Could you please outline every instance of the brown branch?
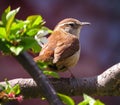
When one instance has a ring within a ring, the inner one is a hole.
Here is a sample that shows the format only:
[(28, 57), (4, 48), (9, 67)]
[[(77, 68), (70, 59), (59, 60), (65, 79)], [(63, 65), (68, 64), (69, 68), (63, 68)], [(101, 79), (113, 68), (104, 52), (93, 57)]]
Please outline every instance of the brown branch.
[[(54, 78), (50, 78), (51, 83), (52, 83), (55, 88), (57, 92), (63, 93), (67, 95), (74, 96), (79, 96), (85, 93), (89, 95), (106, 96), (119, 96), (120, 94), (120, 63), (117, 64), (108, 69), (104, 72), (101, 74), (97, 76), (85, 78), (62, 78), (58, 79)], [(36, 84), (33, 80), (34, 79), (23, 79), (22, 78), (18, 79), (10, 80), (9, 83), (13, 86), (18, 83), (19, 84), (20, 84), (21, 89), (21, 93), (23, 94), (25, 98), (31, 97), (32, 98), (40, 97), (41, 95), (41, 93), (38, 93), (38, 88)], [(0, 84), (5, 85), (5, 82), (0, 82)]]
[(32, 57), (26, 52), (23, 52), (21, 53), (17, 56), (15, 56), (16, 60), (19, 61), (19, 62), (24, 68), (31, 76), (35, 81), (37, 85), (39, 88), (38, 93), (41, 92), (42, 92), (42, 93), (49, 103), (51, 105), (63, 105), (62, 101), (58, 98), (57, 94), (54, 88), (47, 77), (43, 74), (42, 69), (41, 71), (35, 62), (34, 62)]

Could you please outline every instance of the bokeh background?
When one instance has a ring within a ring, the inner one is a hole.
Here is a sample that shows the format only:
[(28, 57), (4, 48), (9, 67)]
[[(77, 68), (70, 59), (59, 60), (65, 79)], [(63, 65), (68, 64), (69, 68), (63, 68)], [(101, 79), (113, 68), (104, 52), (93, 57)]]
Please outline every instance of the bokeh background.
[[(2, 13), (9, 5), (14, 9), (18, 7), (21, 7), (20, 11), (17, 16), (17, 18), (22, 19), (26, 19), (27, 16), (35, 14), (39, 14), (43, 16), (43, 17), (46, 22), (46, 26), (50, 28), (51, 29), (53, 29), (56, 24), (60, 21), (65, 18), (72, 17), (80, 20), (81, 21), (86, 21), (91, 23), (91, 25), (90, 26), (86, 26), (82, 29), (80, 41), (81, 41), (81, 56), (78, 65), (72, 69), (71, 70), (71, 71), (75, 77), (87, 77), (97, 75), (101, 73), (106, 70), (106, 69), (119, 62), (120, 62), (120, 0), (1, 0), (0, 3), (0, 17)], [(2, 81), (6, 78), (10, 79), (19, 78), (26, 78), (30, 77), (13, 57), (5, 56), (1, 56), (0, 54), (0, 81)], [(35, 104), (40, 105), (45, 104), (43, 105), (48, 105), (48, 103), (44, 101), (44, 102), (39, 99), (28, 99), (30, 100), (26, 100), (21, 103), (14, 102), (7, 104), (10, 105), (31, 105)], [(113, 97), (107, 96), (105, 97), (96, 97), (101, 99), (106, 105), (120, 105), (120, 97)], [(66, 73), (61, 73), (61, 76), (66, 77), (67, 77), (71, 74), (68, 72), (64, 72)], [(82, 100), (81, 97), (73, 97), (77, 100), (75, 101), (78, 102)]]

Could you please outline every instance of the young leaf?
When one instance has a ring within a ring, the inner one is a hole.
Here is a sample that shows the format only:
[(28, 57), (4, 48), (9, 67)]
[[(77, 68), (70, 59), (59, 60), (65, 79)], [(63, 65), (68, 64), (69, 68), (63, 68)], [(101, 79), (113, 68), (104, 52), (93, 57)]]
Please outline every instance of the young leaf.
[(40, 47), (39, 44), (35, 41), (33, 45), (32, 44), (32, 48), (31, 48), (34, 53), (39, 53), (41, 49), (41, 45)]
[(6, 32), (4, 27), (0, 27), (0, 39), (5, 39), (6, 35)]
[(19, 10), (21, 8), (18, 8), (9, 12), (8, 13), (6, 16), (6, 22), (7, 20), (6, 29), (7, 37), (10, 33), (10, 29), (13, 21), (15, 17), (15, 16)]
[(57, 72), (50, 71), (46, 70), (45, 70), (42, 72), (46, 75), (51, 76), (55, 78), (60, 78), (60, 77)]
[(89, 96), (85, 94), (84, 95), (83, 94), (84, 100), (77, 105), (105, 105), (105, 104), (98, 100), (96, 100)]
[(17, 96), (20, 92), (20, 88), (19, 84), (16, 84), (12, 89), (12, 90)]
[(66, 95), (58, 93), (57, 94), (63, 102), (67, 105), (75, 105), (75, 104), (74, 100), (70, 97)]
[(0, 51), (2, 51), (2, 53), (10, 53), (10, 50), (7, 45), (8, 45), (8, 42), (3, 39), (1, 40), (0, 41)]
[[(41, 48), (37, 42), (33, 37), (41, 30), (42, 31), (43, 29), (44, 34), (49, 32), (49, 30), (47, 28), (43, 27), (44, 22), (43, 21), (42, 17), (39, 15), (37, 15), (29, 16), (26, 21), (15, 19), (15, 17), (18, 12), (20, 8), (15, 9), (11, 11), (11, 9), (9, 6), (4, 12), (2, 15), (2, 21), (0, 21), (0, 51), (1, 49), (3, 53), (11, 54), (11, 52), (15, 54), (16, 55), (18, 55), (21, 51), (25, 51), (29, 49), (31, 49), (36, 52), (35, 53), (39, 52)], [(27, 36), (28, 38), (25, 37)]]
[(88, 101), (90, 105), (94, 105), (95, 101), (96, 100), (91, 97), (85, 94), (83, 95), (84, 99), (84, 100)]
[(10, 93), (12, 88), (8, 81), (6, 80), (5, 79), (6, 83), (5, 92), (8, 93)]
[(27, 17), (27, 19), (30, 23), (29, 24), (29, 28), (32, 28), (38, 25), (43, 22), (42, 17), (39, 15), (35, 15)]
[(11, 35), (12, 33), (15, 37), (16, 34), (22, 35), (25, 31), (26, 25), (27, 23), (23, 21), (16, 21), (15, 23), (14, 21), (11, 27)]
[(106, 105), (100, 101), (101, 100), (96, 100), (94, 104), (95, 105)]
[(23, 50), (25, 51), (31, 48), (33, 51), (38, 51), (39, 52), (40, 51), (40, 47), (37, 43), (35, 39), (31, 37), (22, 37), (21, 40), (20, 45), (25, 47), (24, 48)]
[(9, 5), (7, 9), (6, 8), (3, 14), (2, 15), (2, 22), (4, 26), (6, 26), (7, 20), (6, 21), (6, 16), (8, 13), (9, 11), (10, 13), (11, 7)]
[(39, 30), (40, 29), (34, 28), (29, 30), (26, 32), (27, 35), (32, 36), (36, 35)]
[(16, 46), (18, 47), (14, 46), (12, 46), (10, 47), (11, 53), (12, 51), (15, 55), (19, 55), (20, 53), (24, 48), (23, 46)]
[(38, 62), (37, 63), (39, 68), (43, 70), (47, 69), (48, 65), (48, 63), (40, 61)]

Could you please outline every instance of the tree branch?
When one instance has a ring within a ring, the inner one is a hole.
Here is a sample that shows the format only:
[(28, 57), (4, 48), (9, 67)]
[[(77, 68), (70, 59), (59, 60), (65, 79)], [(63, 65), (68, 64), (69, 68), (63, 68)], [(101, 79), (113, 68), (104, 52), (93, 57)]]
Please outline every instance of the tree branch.
[(59, 99), (55, 90), (47, 77), (43, 74), (42, 69), (41, 71), (35, 62), (34, 62), (32, 57), (26, 52), (24, 52), (20, 53), (18, 56), (15, 56), (16, 60), (19, 61), (19, 62), (31, 76), (35, 81), (38, 87), (39, 88), (41, 89), (38, 90), (38, 94), (39, 92), (43, 92), (42, 93), (45, 97), (49, 103), (51, 105), (63, 105), (62, 101)]
[[(85, 78), (62, 78), (58, 79), (54, 78), (50, 78), (50, 80), (57, 92), (63, 93), (70, 96), (79, 96), (85, 93), (89, 95), (102, 96), (119, 96), (120, 94), (120, 63), (117, 64), (108, 69), (104, 72), (101, 74), (97, 76)], [(14, 79), (9, 81), (9, 82), (13, 87), (15, 84), (19, 84), (21, 88), (21, 92), (24, 96), (26, 98), (30, 98), (28, 97), (34, 98), (42, 96), (40, 95), (42, 94), (38, 92), (38, 88), (39, 89), (35, 82), (34, 83), (33, 79), (24, 79), (20, 78), (18, 79)], [(4, 85), (5, 87), (5, 82), (0, 82), (0, 84)]]

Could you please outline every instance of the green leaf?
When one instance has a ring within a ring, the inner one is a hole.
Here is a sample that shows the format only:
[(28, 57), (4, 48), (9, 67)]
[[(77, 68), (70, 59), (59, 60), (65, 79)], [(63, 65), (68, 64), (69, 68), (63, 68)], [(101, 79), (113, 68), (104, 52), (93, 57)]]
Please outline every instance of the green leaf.
[(7, 93), (10, 93), (12, 88), (8, 81), (6, 80), (5, 79), (6, 85), (5, 90), (3, 90)]
[(89, 105), (89, 102), (84, 100), (84, 101), (81, 102), (77, 105)]
[(17, 14), (15, 13), (18, 13), (20, 9), (20, 7), (18, 7), (18, 8), (8, 12), (6, 16), (6, 20), (9, 21), (11, 18), (13, 20), (15, 15)]
[(22, 51), (24, 48), (23, 46), (12, 46), (10, 47), (11, 53), (12, 51), (15, 55), (19, 55)]
[(35, 41), (31, 48), (34, 53), (39, 53), (41, 49), (41, 48), (37, 42)]
[(6, 8), (3, 14), (2, 15), (2, 21), (4, 25), (5, 27), (7, 22), (6, 19), (6, 15), (10, 12), (11, 8), (9, 5), (7, 9)]
[(96, 100), (89, 96), (85, 94), (84, 95), (83, 94), (84, 100), (77, 105), (105, 105), (105, 104), (98, 100)]
[(94, 104), (95, 105), (106, 105), (100, 101), (101, 100), (96, 100)]
[(47, 70), (48, 69), (48, 65), (51, 63), (47, 62), (44, 62), (40, 61), (38, 62), (37, 63), (38, 67), (42, 70), (44, 71), (42, 72), (46, 75), (51, 76), (56, 78), (60, 78), (59, 74), (58, 73), (53, 71)]
[[(41, 34), (44, 34), (49, 33), (49, 29), (48, 29), (44, 27), (43, 26), (44, 23), (42, 17), (39, 15), (33, 15), (28, 17), (26, 21), (15, 19), (15, 17), (18, 12), (20, 8), (19, 8), (12, 10), (11, 11), (10, 5), (4, 12), (2, 15), (2, 21), (0, 21), (0, 50), (4, 53), (11, 54), (11, 52), (15, 54), (16, 55), (18, 55), (21, 51), (25, 51), (29, 49), (31, 49), (36, 53), (38, 53), (41, 49), (40, 45), (37, 42), (33, 37), (34, 36), (41, 30), (43, 32), (45, 32)], [(28, 38), (25, 37), (27, 36)]]
[(4, 53), (10, 53), (10, 49), (8, 47), (8, 42), (4, 40), (0, 40), (0, 51), (2, 51)]
[(29, 23), (29, 28), (32, 28), (38, 25), (43, 22), (42, 17), (39, 15), (33, 15), (28, 17), (27, 16), (27, 20), (31, 23)]
[(11, 34), (19, 34), (23, 32), (20, 32), (24, 30), (25, 23), (22, 21), (18, 23), (14, 22), (11, 27)]
[(10, 33), (10, 29), (13, 21), (15, 17), (15, 16), (19, 10), (21, 8), (18, 8), (9, 12), (8, 13), (6, 16), (6, 22), (7, 20), (6, 29), (7, 37)]
[(5, 88), (4, 86), (0, 84), (0, 92), (6, 89)]
[(89, 102), (90, 105), (94, 105), (95, 101), (96, 100), (91, 97), (85, 94), (83, 96), (85, 100)]
[(5, 28), (1, 27), (0, 28), (0, 39), (5, 39), (6, 35), (6, 33)]
[(54, 32), (52, 30), (44, 26), (40, 29), (45, 31), (43, 32), (47, 34)]
[(40, 38), (49, 34), (52, 33), (52, 30), (48, 29), (48, 28), (43, 26), (38, 32), (36, 35), (39, 39)]
[(26, 32), (27, 35), (32, 36), (36, 35), (39, 30), (40, 29), (34, 28), (29, 30)]
[(48, 65), (48, 63), (40, 61), (38, 62), (37, 63), (39, 68), (43, 70), (47, 69)]
[(8, 94), (12, 92), (13, 93), (16, 95), (18, 95), (20, 92), (20, 88), (19, 84), (17, 84), (13, 87), (11, 86), (7, 80), (4, 81), (6, 81), (6, 85), (4, 91)]
[(13, 91), (16, 95), (20, 93), (20, 86), (21, 85), (17, 84), (12, 88), (12, 93)]
[(24, 48), (23, 50), (25, 51), (31, 48), (33, 51), (40, 51), (40, 47), (34, 38), (30, 37), (22, 37), (21, 40), (20, 45), (25, 47)]
[(12, 25), (11, 28), (11, 33), (20, 34), (21, 35), (25, 34), (26, 30), (26, 28), (29, 22), (25, 20), (26, 21), (16, 19), (15, 20)]
[(60, 78), (59, 74), (56, 72), (44, 70), (43, 73), (46, 75), (51, 76), (55, 78)]
[(4, 26), (2, 21), (0, 21), (0, 27), (3, 27)]
[(64, 103), (68, 105), (75, 105), (75, 104), (74, 100), (70, 97), (66, 95), (58, 93), (57, 94)]

